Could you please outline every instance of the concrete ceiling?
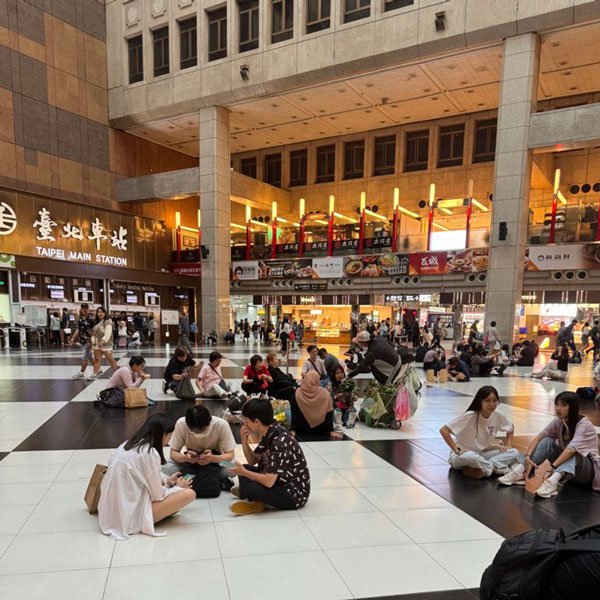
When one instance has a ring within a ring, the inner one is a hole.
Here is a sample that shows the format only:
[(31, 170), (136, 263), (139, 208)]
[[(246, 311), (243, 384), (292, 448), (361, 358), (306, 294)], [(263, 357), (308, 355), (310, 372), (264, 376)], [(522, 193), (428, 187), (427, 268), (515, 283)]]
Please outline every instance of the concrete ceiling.
[[(497, 45), (349, 78), (288, 93), (242, 102), (231, 106), (231, 152), (234, 153), (289, 144), (481, 111), (497, 108), (503, 47)], [(600, 90), (600, 23), (548, 33), (543, 36), (539, 90), (539, 99), (578, 95)], [(198, 156), (198, 114), (193, 114), (137, 126), (127, 132), (193, 156)]]

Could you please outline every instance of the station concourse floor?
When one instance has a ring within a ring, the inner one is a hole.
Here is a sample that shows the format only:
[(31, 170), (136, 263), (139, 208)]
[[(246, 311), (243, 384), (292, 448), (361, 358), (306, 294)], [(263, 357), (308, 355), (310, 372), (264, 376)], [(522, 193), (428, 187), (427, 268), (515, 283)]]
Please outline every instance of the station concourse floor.
[[(227, 511), (232, 496), (224, 492), (219, 499), (198, 500), (158, 527), (169, 532), (163, 539), (139, 534), (124, 542), (115, 542), (100, 533), (96, 517), (88, 514), (82, 498), (95, 463), (105, 463), (112, 451), (141, 425), (151, 411), (163, 411), (180, 418), (189, 404), (161, 393), (162, 373), (170, 355), (164, 348), (140, 349), (152, 378), (146, 384), (148, 396), (158, 402), (155, 408), (125, 411), (94, 406), (95, 395), (105, 386), (111, 370), (94, 382), (72, 381), (80, 363), (78, 350), (3, 351), (0, 355), (0, 597), (4, 600), (23, 598), (51, 600), (72, 597), (81, 600), (151, 600), (175, 593), (180, 599), (230, 600), (321, 600), (383, 598), (458, 600), (476, 599), (481, 575), (505, 538), (538, 527), (572, 529), (600, 521), (600, 494), (567, 485), (554, 500), (535, 500), (518, 487), (498, 489), (494, 480), (469, 480), (448, 468), (448, 451), (438, 433), (439, 427), (464, 411), (480, 385), (491, 384), (499, 389), (503, 410), (515, 423), (516, 445), (522, 448), (553, 417), (553, 399), (558, 392), (592, 384), (592, 359), (571, 367), (567, 382), (550, 382), (530, 379), (531, 369), (510, 368), (504, 376), (424, 387), (418, 412), (398, 431), (368, 428), (362, 424), (347, 431), (344, 441), (302, 441), (309, 465), (312, 490), (308, 504), (302, 510), (235, 517)], [(222, 373), (228, 381), (239, 381), (251, 353), (266, 353), (271, 348), (240, 344), (218, 347), (223, 355)], [(582, 412), (591, 418), (600, 433), (600, 411), (592, 400), (582, 403)], [(298, 374), (305, 351), (290, 354), (289, 371)], [(212, 348), (197, 348), (196, 357), (205, 360)], [(121, 365), (136, 351), (115, 354)], [(220, 402), (207, 403), (214, 413), (219, 414)]]

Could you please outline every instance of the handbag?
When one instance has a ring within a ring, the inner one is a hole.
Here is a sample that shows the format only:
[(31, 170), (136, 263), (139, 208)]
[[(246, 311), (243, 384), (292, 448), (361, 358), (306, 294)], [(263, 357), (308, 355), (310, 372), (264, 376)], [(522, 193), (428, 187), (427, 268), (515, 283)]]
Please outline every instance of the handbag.
[(438, 376), (438, 382), (441, 383), (446, 383), (448, 380), (448, 373), (447, 369), (444, 368), (439, 371)]
[(435, 373), (433, 369), (428, 369), (426, 372), (426, 380), (428, 384), (432, 384), (435, 383)]
[(552, 474), (553, 470), (550, 462), (547, 458), (543, 463), (536, 468), (528, 475), (526, 473), (525, 482), (525, 488), (529, 493), (534, 494), (542, 485), (548, 477)]
[(178, 399), (185, 400), (194, 400), (196, 396), (196, 392), (191, 381), (189, 377), (186, 377), (180, 380), (175, 390), (175, 395)]
[(125, 405), (125, 394), (123, 388), (117, 386), (115, 387), (111, 387), (100, 391), (97, 396), (98, 401), (105, 407), (116, 408), (123, 408)]
[(98, 464), (95, 467), (89, 482), (85, 493), (84, 500), (88, 508), (88, 512), (91, 514), (97, 514), (101, 490), (101, 484), (108, 467), (104, 465)]
[(148, 405), (147, 393), (146, 389), (137, 387), (139, 388), (126, 388), (124, 391), (124, 400), (125, 408), (130, 408), (147, 407)]
[[(229, 392), (229, 389), (227, 383), (223, 380), (225, 379), (220, 378), (218, 384), (224, 391)], [(209, 363), (210, 368), (220, 377), (220, 375), (216, 369)]]

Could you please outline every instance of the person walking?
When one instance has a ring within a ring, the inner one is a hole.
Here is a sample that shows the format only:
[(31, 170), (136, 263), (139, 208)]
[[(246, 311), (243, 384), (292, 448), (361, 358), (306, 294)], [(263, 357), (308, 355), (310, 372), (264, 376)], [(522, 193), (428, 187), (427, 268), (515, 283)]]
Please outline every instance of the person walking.
[(190, 355), (193, 354), (193, 349), (191, 345), (190, 340), (191, 328), (188, 316), (182, 311), (180, 312), (179, 329), (179, 333), (178, 346), (183, 346), (188, 351)]
[(96, 319), (90, 314), (89, 305), (86, 303), (81, 304), (79, 317), (76, 328), (70, 340), (69, 345), (72, 346), (78, 341), (82, 349), (82, 360), (80, 370), (72, 378), (76, 380), (84, 378), (86, 370), (89, 364), (94, 362), (91, 343), (92, 331), (96, 324)]
[(49, 327), (51, 335), (51, 341), (53, 345), (58, 346), (60, 345), (60, 337), (61, 321), (58, 312), (54, 312), (50, 318)]
[(96, 313), (96, 324), (92, 332), (92, 344), (94, 355), (94, 367), (93, 374), (87, 377), (90, 381), (95, 379), (99, 376), (100, 372), (102, 357), (105, 357), (114, 371), (118, 369), (117, 364), (113, 356), (113, 326), (112, 321), (104, 307), (98, 307)]

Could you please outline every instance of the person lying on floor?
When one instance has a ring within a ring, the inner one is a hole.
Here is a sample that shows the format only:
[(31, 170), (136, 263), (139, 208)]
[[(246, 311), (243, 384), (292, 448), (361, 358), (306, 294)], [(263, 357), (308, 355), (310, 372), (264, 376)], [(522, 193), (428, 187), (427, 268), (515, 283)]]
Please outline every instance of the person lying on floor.
[[(483, 386), (478, 391), (466, 412), (445, 425), (439, 430), (442, 437), (451, 450), (449, 463), (453, 469), (460, 470), (465, 476), (478, 479), (496, 474), (504, 475), (509, 471), (509, 467), (517, 462), (519, 454), (517, 450), (511, 447), (514, 431), (512, 421), (497, 409), (500, 400), (497, 390), (491, 386)], [(506, 431), (506, 439), (504, 443), (497, 441), (496, 436), (499, 431)]]
[(501, 485), (524, 484), (525, 473), (547, 460), (551, 463), (553, 473), (535, 493), (542, 498), (550, 498), (558, 494), (558, 483), (565, 483), (569, 480), (600, 492), (600, 453), (597, 433), (594, 426), (588, 418), (579, 413), (579, 398), (576, 393), (565, 391), (555, 397), (555, 411), (557, 416), (533, 439), (524, 455), (519, 455), (519, 464), (513, 466), (506, 475), (497, 480)]
[[(248, 464), (242, 465), (238, 463), (228, 471), (230, 476), (238, 476), (240, 484), (231, 489), (232, 494), (240, 499), (230, 504), (230, 509), (234, 514), (243, 515), (263, 511), (267, 507), (285, 510), (293, 510), (303, 507), (308, 500), (310, 493), (310, 475), (304, 454), (297, 440), (284, 428), (274, 421), (273, 409), (270, 401), (254, 398), (243, 404), (242, 413), (245, 422), (240, 431), (243, 451)], [(254, 450), (250, 445), (250, 436), (261, 440)]]
[(296, 390), (298, 386), (293, 376), (284, 372), (280, 367), (280, 362), (277, 353), (273, 352), (269, 352), (266, 357), (268, 369), (270, 375), (272, 379), (268, 389), (270, 397), (290, 401), (294, 398)]
[(300, 435), (323, 436), (328, 436), (334, 440), (342, 439), (341, 425), (337, 427), (334, 421), (333, 403), (329, 391), (321, 386), (318, 372), (313, 370), (306, 373), (290, 404), (292, 419), (291, 430)]
[(563, 343), (559, 350), (557, 348), (551, 356), (551, 360), (546, 363), (543, 368), (538, 371), (532, 373), (531, 377), (533, 378), (540, 379), (545, 377), (552, 380), (558, 380), (562, 381), (566, 379), (568, 373), (569, 357), (569, 348), (567, 344)]
[(108, 462), (108, 468), (101, 485), (101, 493), (98, 508), (99, 525), (102, 532), (116, 540), (127, 540), (131, 534), (142, 533), (154, 536), (166, 535), (155, 531), (154, 524), (177, 512), (193, 501), (196, 496), (191, 488), (191, 482), (182, 478), (179, 472), (168, 477), (161, 472), (161, 465), (165, 464), (163, 449), (169, 442), (174, 426), (173, 420), (164, 413), (151, 415), (138, 431), (115, 451)]
[(209, 398), (224, 398), (230, 395), (229, 387), (223, 378), (221, 370), (222, 356), (219, 352), (215, 351), (210, 353), (208, 363), (202, 366), (197, 378), (197, 383), (201, 396)]
[(184, 473), (194, 475), (193, 488), (198, 497), (218, 497), (222, 488), (221, 479), (228, 478), (225, 469), (221, 472), (219, 461), (230, 461), (234, 459), (236, 443), (229, 424), (223, 419), (212, 415), (204, 405), (197, 405), (187, 409), (185, 416), (177, 420), (170, 442), (170, 459), (181, 467)]

